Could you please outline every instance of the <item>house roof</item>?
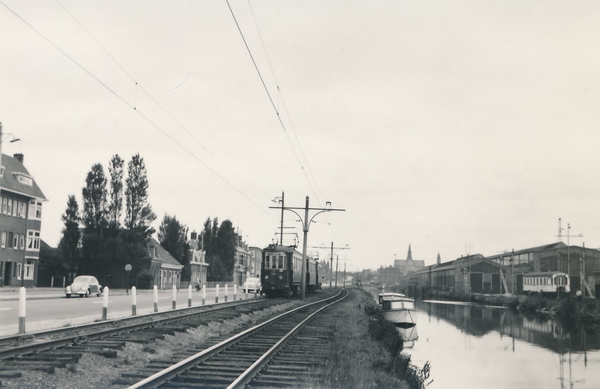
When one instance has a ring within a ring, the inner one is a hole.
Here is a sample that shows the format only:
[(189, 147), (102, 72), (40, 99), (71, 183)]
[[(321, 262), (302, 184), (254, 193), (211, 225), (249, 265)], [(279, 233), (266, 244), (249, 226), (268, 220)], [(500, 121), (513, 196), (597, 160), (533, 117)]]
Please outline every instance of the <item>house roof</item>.
[[(147, 244), (150, 255), (153, 260), (157, 260), (161, 262), (161, 266), (165, 265), (170, 268), (176, 267), (180, 269), (184, 266), (178, 261), (162, 247), (158, 241), (151, 237), (147, 239)], [(156, 248), (157, 253), (152, 249)]]
[[(12, 192), (41, 199), (46, 199), (43, 193), (24, 165), (15, 158), (4, 154), (2, 154), (1, 165), (5, 167), (4, 172), (0, 180), (0, 188)], [(18, 181), (17, 176), (22, 175), (32, 179), (32, 184), (31, 186)]]

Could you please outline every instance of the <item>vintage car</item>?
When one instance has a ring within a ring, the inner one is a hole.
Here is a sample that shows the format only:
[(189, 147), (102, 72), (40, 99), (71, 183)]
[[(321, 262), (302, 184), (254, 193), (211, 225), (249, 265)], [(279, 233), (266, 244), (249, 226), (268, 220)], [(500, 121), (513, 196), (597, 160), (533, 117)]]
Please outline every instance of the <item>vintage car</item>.
[(96, 294), (99, 298), (101, 296), (103, 289), (102, 287), (94, 276), (85, 275), (83, 276), (79, 276), (74, 279), (71, 285), (67, 286), (65, 289), (65, 293), (67, 298), (71, 297), (71, 295), (78, 295), (81, 297), (87, 297), (92, 294)]
[(242, 287), (244, 293), (258, 293), (262, 295), (260, 279), (258, 278), (247, 278), (245, 282)]

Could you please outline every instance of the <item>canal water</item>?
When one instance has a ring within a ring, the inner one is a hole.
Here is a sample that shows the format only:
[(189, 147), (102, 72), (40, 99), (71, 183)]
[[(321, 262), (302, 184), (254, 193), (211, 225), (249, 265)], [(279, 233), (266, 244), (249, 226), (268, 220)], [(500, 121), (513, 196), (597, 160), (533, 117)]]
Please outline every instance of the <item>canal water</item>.
[(568, 334), (556, 321), (546, 317), (529, 318), (507, 309), (438, 301), (417, 302), (415, 333), (410, 334), (417, 340), (405, 343), (404, 353), (410, 354), (414, 364), (422, 368), (427, 361), (431, 364), (430, 389), (477, 388), (494, 389), (517, 388), (563, 389), (580, 388), (600, 388), (600, 338), (597, 333), (583, 333), (580, 329)]
[(469, 305), (459, 303), (426, 301), (417, 303), (416, 322), (417, 340), (408, 343), (404, 351), (412, 356), (413, 363), (421, 368), (428, 360), (431, 365), (431, 383), (427, 388), (483, 388), (487, 389), (522, 388), (600, 388), (600, 340), (597, 334), (585, 334), (578, 330), (573, 334), (568, 333), (556, 322), (549, 318), (528, 318), (507, 309)]

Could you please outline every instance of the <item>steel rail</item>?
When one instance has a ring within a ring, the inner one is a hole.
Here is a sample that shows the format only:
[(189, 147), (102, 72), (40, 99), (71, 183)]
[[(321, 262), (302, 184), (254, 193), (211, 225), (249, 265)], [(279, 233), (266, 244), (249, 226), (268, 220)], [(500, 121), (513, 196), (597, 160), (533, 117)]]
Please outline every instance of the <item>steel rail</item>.
[[(148, 314), (98, 322), (63, 328), (3, 338), (0, 341), (7, 345), (7, 341), (15, 342), (20, 346), (12, 347), (0, 351), (0, 359), (8, 358), (36, 351), (63, 346), (74, 343), (80, 343), (90, 340), (125, 332), (129, 332), (185, 320), (198, 315), (206, 315), (233, 308), (276, 300), (255, 299), (249, 300), (231, 302), (193, 307), (189, 307), (168, 311)], [(41, 338), (48, 338), (53, 336), (63, 336), (59, 339), (37, 340)], [(21, 345), (26, 342), (33, 342), (29, 344)]]
[(233, 344), (269, 326), (275, 322), (302, 309), (331, 300), (336, 299), (342, 294), (342, 290), (334, 296), (300, 306), (270, 319), (262, 323), (247, 329), (225, 340), (183, 360), (161, 371), (156, 373), (151, 376), (128, 387), (127, 389), (143, 389), (155, 388), (170, 380), (194, 366), (198, 364), (199, 362), (212, 356), (227, 348)]
[(253, 379), (255, 375), (259, 373), (282, 348), (289, 340), (293, 337), (316, 315), (326, 308), (343, 300), (348, 296), (348, 291), (343, 291), (346, 293), (343, 297), (324, 306), (315, 311), (300, 323), (274, 345), (243, 373), (230, 385), (226, 389), (233, 389), (244, 388)]

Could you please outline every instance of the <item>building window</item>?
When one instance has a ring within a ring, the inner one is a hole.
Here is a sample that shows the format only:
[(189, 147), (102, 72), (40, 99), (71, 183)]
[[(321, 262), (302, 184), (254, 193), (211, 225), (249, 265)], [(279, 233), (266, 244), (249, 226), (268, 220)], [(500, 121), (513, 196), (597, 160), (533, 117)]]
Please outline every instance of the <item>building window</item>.
[(25, 203), (21, 202), (19, 202), (18, 205), (18, 216), (22, 218), (25, 218)]
[(12, 200), (10, 199), (8, 199), (8, 206), (6, 214), (10, 216), (12, 213)]
[(31, 200), (29, 203), (29, 218), (32, 219), (41, 219), (42, 209), (42, 203), (41, 201)]
[(2, 232), (1, 235), (1, 242), (0, 246), (1, 248), (5, 248), (6, 246), (7, 233), (6, 232)]
[(2, 201), (2, 212), (3, 214), (7, 214), (7, 198), (3, 198)]
[(20, 234), (19, 237), (19, 248), (22, 250), (26, 249), (25, 248), (25, 236), (24, 234)]
[(25, 176), (18, 173), (17, 178), (19, 182), (29, 186), (32, 186), (33, 184), (33, 179), (30, 177)]
[(12, 236), (12, 246), (10, 246), (16, 250), (17, 248), (18, 250), (18, 234), (12, 233), (11, 232)]
[(17, 213), (18, 203), (15, 199), (13, 202), (13, 210), (12, 215), (13, 217), (17, 217)]
[(28, 232), (27, 245), (27, 249), (30, 250), (39, 250), (40, 246), (40, 232), (38, 231), (33, 231), (29, 230)]

